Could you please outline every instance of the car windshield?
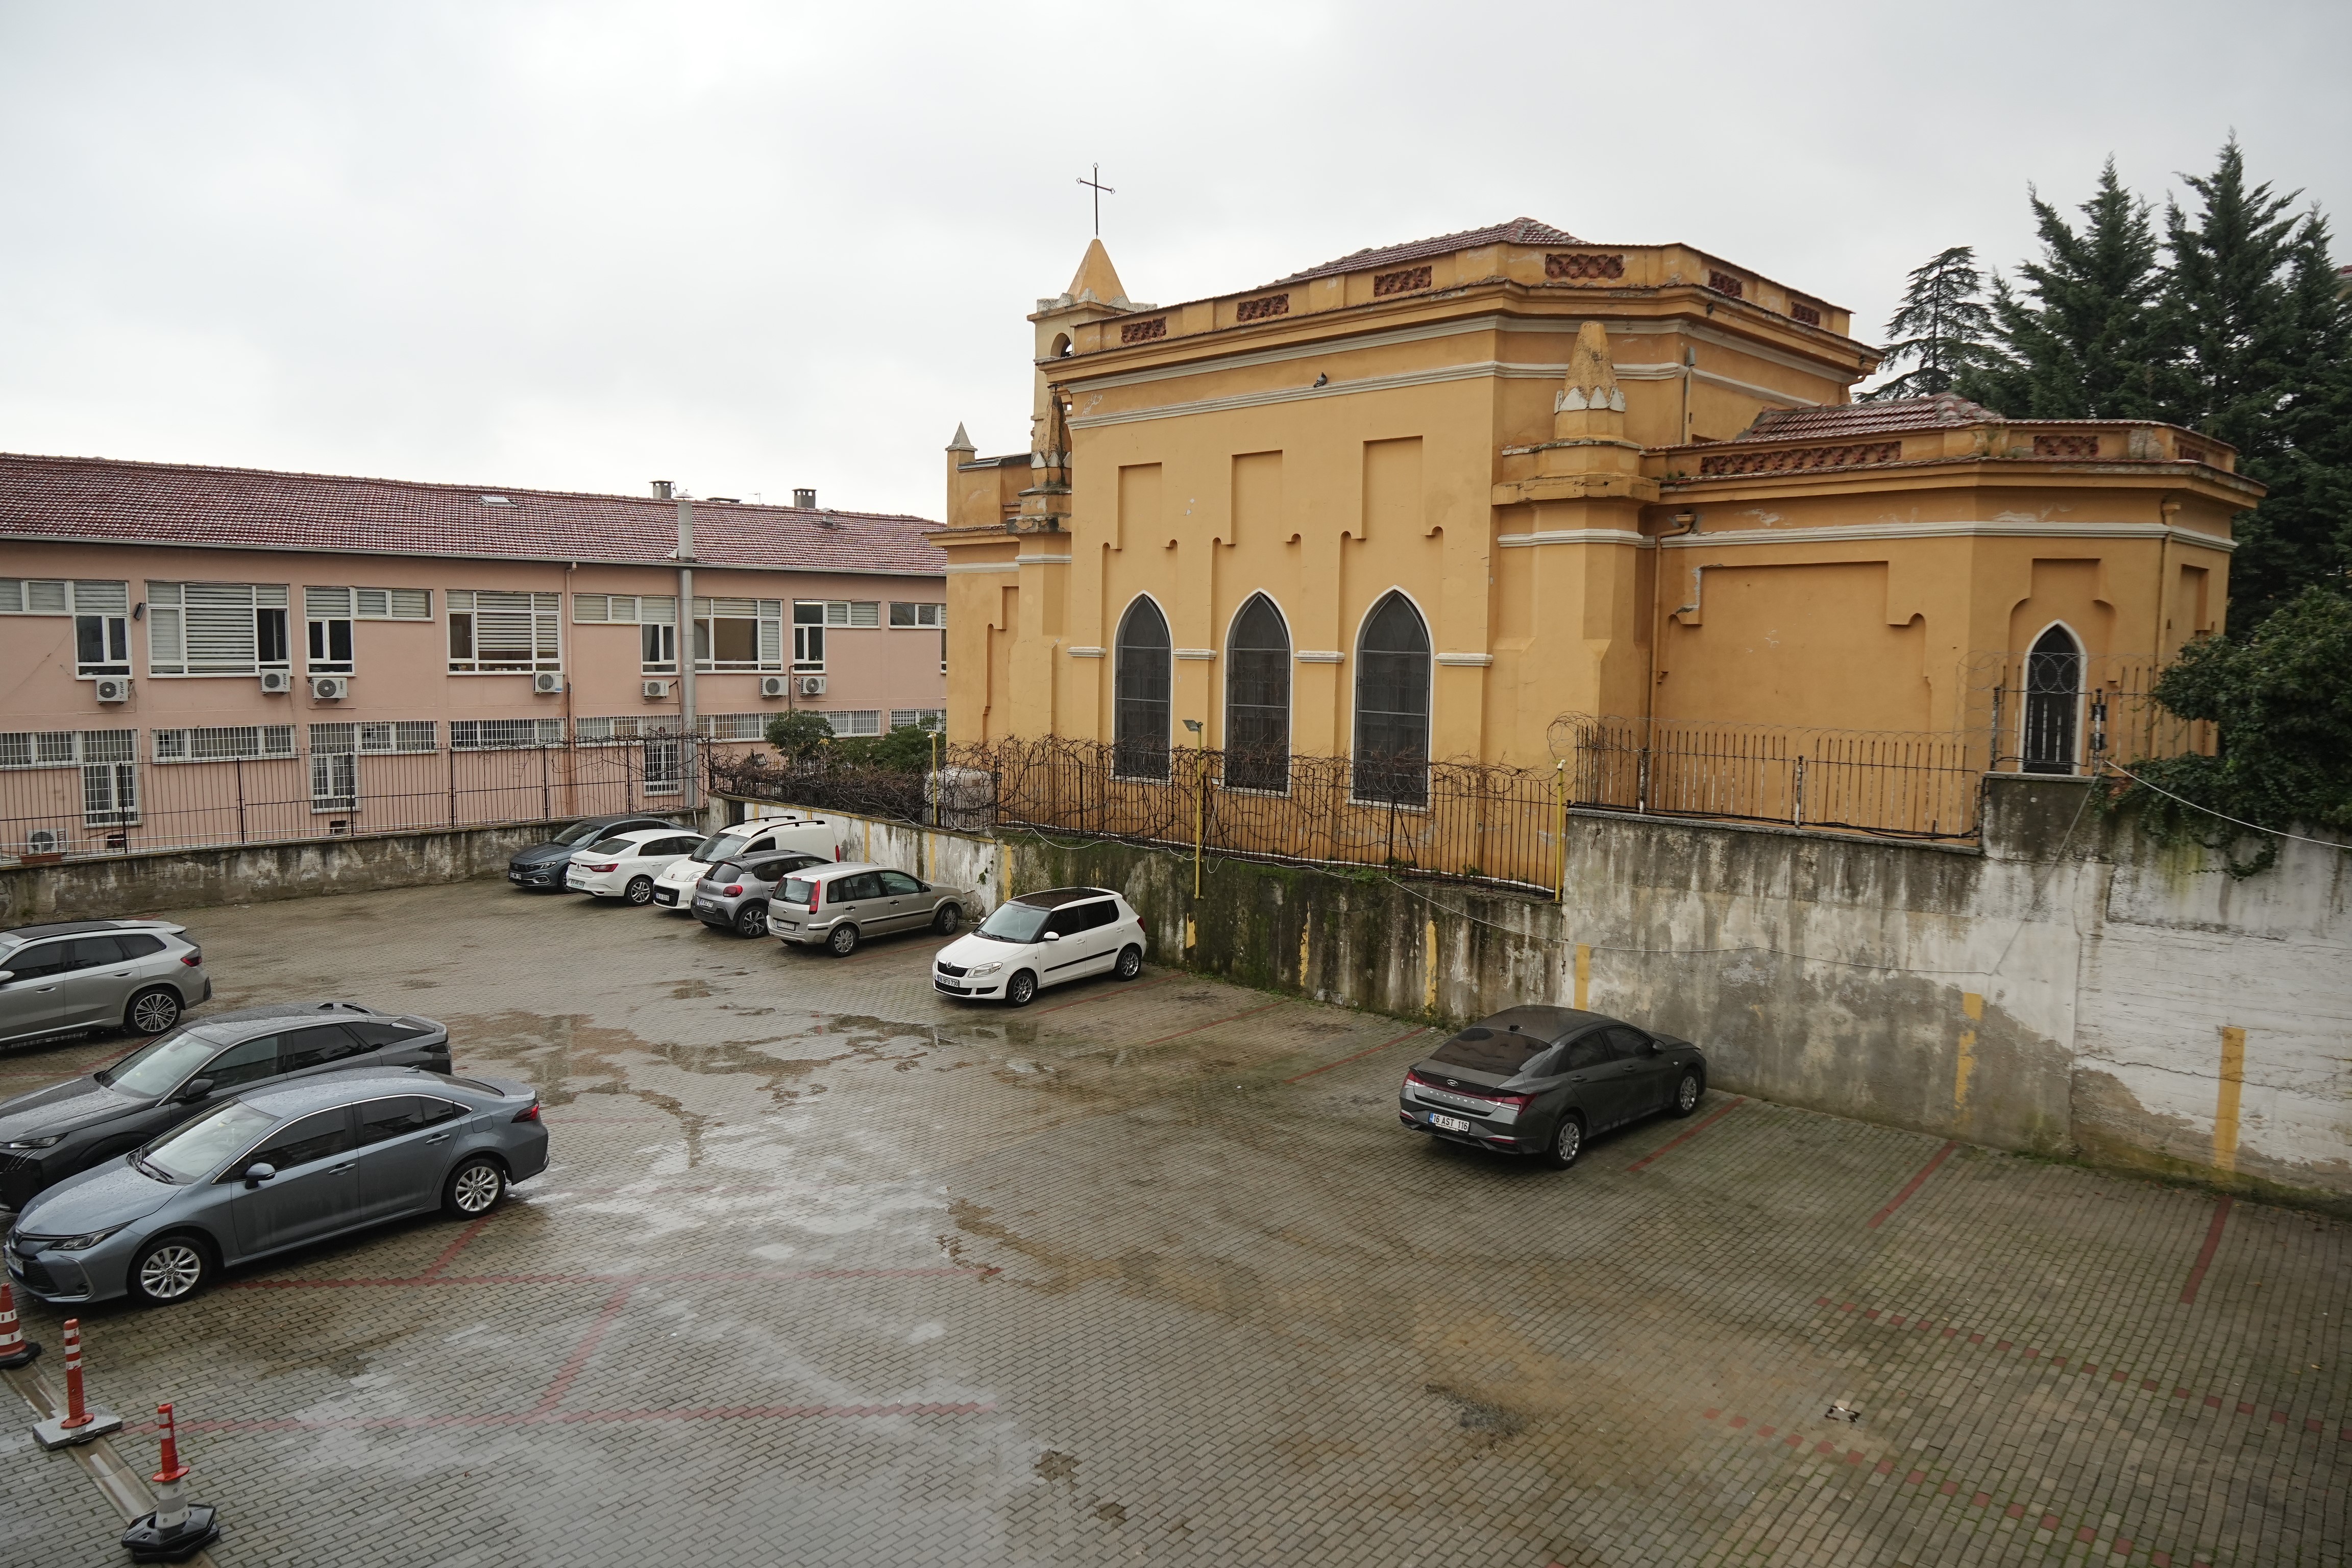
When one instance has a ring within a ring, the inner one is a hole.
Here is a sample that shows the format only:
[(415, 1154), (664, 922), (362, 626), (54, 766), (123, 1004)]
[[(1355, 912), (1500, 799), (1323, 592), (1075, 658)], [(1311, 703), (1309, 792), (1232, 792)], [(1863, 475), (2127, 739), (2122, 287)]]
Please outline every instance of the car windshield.
[(1015, 902), (1008, 902), (998, 907), (977, 930), (977, 935), (1008, 942), (1027, 943), (1035, 942), (1051, 914), (1051, 910)]
[(710, 836), (701, 842), (690, 855), (690, 858), (705, 862), (713, 862), (740, 854), (750, 843), (749, 837), (739, 833), (729, 833)]
[(1528, 1063), (1553, 1043), (1545, 1036), (1472, 1026), (1445, 1042), (1429, 1059), (1472, 1070), (1510, 1076), (1521, 1072)]
[(607, 827), (605, 824), (593, 821), (584, 821), (571, 825), (558, 833), (551, 842), (559, 846), (574, 847), (584, 845)]
[(143, 1168), (183, 1184), (203, 1179), (274, 1125), (277, 1118), (237, 1100), (230, 1100), (183, 1123), (140, 1152), (137, 1157)]
[(193, 1070), (203, 1064), (218, 1047), (217, 1042), (194, 1031), (153, 1041), (94, 1076), (99, 1083), (128, 1094), (152, 1098), (163, 1095), (180, 1084)]

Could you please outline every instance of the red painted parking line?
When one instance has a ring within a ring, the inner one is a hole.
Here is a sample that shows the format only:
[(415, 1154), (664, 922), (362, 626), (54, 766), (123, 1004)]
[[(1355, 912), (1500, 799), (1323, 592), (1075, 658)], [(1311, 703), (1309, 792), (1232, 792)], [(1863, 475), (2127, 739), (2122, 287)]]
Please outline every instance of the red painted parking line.
[(1227, 1023), (1259, 1014), (1283, 1005), (1283, 998), (1268, 1004), (1204, 1023), (1160, 1038), (1143, 1042), (1138, 1048), (1166, 1043)]
[[(180, 1419), (179, 1431), (220, 1434), (259, 1434), (333, 1430), (396, 1430), (637, 1422), (829, 1418), (843, 1419), (917, 1415), (959, 1415), (993, 1413), (993, 1403), (911, 1403), (873, 1405), (733, 1406), (604, 1411), (560, 1411), (387, 1416)], [(127, 1426), (129, 1435), (146, 1435), (160, 1429), (153, 1422)]]
[(1866, 1228), (1875, 1228), (1910, 1199), (1924, 1184), (1958, 1148), (1958, 1142), (1948, 1142), (1906, 1184), (1895, 1196), (1867, 1221)]
[(1030, 1016), (1038, 1016), (1132, 994), (1191, 977), (1178, 972), (1139, 984), (1129, 984), (1116, 989), (1108, 989), (1045, 1008), (1034, 1009)]
[(1657, 1159), (1704, 1131), (1746, 1102), (1741, 1095), (1628, 1167), (1628, 1172), (1638, 1172)]
[(989, 1278), (998, 1271), (992, 1268), (940, 1266), (921, 1268), (815, 1268), (797, 1270), (735, 1271), (686, 1271), (636, 1275), (535, 1273), (319, 1279), (280, 1278), (232, 1280), (220, 1287), (225, 1289), (376, 1289), (487, 1285), (626, 1285), (957, 1277)]
[(462, 1250), (489, 1224), (494, 1215), (485, 1215), (469, 1223), (463, 1230), (423, 1272), (420, 1278), (427, 1279), (441, 1274)]
[(1420, 1026), (1354, 1054), (1315, 1068), (1283, 1080), (1286, 1084), (1296, 1083), (1306, 1079), (1378, 1053), (1415, 1036), (1428, 1032), (1428, 1026)]
[(593, 1354), (612, 1323), (625, 1307), (628, 1298), (636, 1287), (631, 1283), (619, 1286), (607, 1300), (598, 1317), (580, 1342), (542, 1395), (532, 1415), (544, 1415), (553, 1411)]
[(2232, 1206), (2232, 1199), (2226, 1195), (2218, 1198), (2206, 1237), (2195, 1259), (2179, 1297), (2181, 1304), (2194, 1304), (2204, 1279), (2220, 1246)]

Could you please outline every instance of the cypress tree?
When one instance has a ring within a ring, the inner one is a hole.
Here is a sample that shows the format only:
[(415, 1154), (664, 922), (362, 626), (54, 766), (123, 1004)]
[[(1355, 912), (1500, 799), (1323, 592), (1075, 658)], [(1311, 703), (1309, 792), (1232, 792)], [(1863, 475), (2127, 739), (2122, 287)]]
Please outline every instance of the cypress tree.
[(1931, 395), (1951, 390), (1962, 374), (1982, 364), (1994, 324), (1982, 297), (1983, 285), (1971, 246), (1948, 247), (1910, 274), (1905, 296), (1888, 322), (1885, 369), (1906, 363), (1914, 367), (1863, 396), (1871, 400)]
[(2053, 205), (2029, 191), (2043, 252), (2039, 260), (2021, 263), (2022, 294), (1996, 274), (1991, 306), (1995, 348), (1982, 365), (1960, 377), (1958, 391), (2013, 416), (2050, 418), (2165, 418), (2179, 388), (2168, 345), (2159, 247), (2147, 205), (2121, 186), (2112, 156), (2103, 167), (2095, 194), (2078, 208), (2086, 222), (2079, 233)]

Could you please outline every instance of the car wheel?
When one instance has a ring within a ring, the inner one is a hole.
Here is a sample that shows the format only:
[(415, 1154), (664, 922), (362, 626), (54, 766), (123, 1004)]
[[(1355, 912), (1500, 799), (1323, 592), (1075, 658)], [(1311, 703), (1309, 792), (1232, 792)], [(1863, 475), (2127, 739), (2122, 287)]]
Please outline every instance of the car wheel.
[(953, 936), (960, 928), (962, 919), (960, 905), (950, 901), (940, 906), (935, 914), (932, 923), (932, 931), (940, 936)]
[(1121, 950), (1114, 969), (1115, 977), (1122, 981), (1131, 981), (1139, 976), (1143, 964), (1143, 955), (1140, 947), (1131, 944)]
[(1694, 1068), (1685, 1070), (1678, 1083), (1674, 1100), (1670, 1108), (1670, 1114), (1678, 1117), (1687, 1117), (1695, 1111), (1704, 1093), (1704, 1080), (1699, 1071)]
[(134, 1258), (125, 1278), (130, 1295), (145, 1305), (161, 1306), (187, 1299), (207, 1283), (214, 1267), (208, 1248), (196, 1237), (175, 1234), (152, 1240)]
[(1017, 973), (1006, 983), (1005, 1000), (1012, 1007), (1025, 1007), (1034, 998), (1037, 989), (1035, 975), (1024, 970)]
[(183, 1008), (178, 994), (167, 986), (155, 986), (138, 992), (126, 1005), (124, 1026), (128, 1032), (147, 1036), (161, 1035), (173, 1026), (180, 1018)]
[(632, 879), (626, 886), (625, 896), (628, 902), (633, 905), (643, 906), (651, 903), (654, 890), (654, 883), (651, 878), (640, 876)]
[(1564, 1114), (1545, 1152), (1546, 1162), (1556, 1169), (1564, 1169), (1572, 1165), (1582, 1152), (1585, 1127), (1577, 1113), (1571, 1111)]
[(767, 906), (763, 903), (748, 903), (738, 911), (734, 923), (734, 929), (739, 937), (756, 938), (769, 934)]
[(860, 933), (855, 925), (842, 923), (835, 926), (827, 935), (825, 946), (835, 957), (845, 957), (855, 951), (859, 942)]
[(496, 1161), (478, 1155), (463, 1163), (451, 1173), (445, 1185), (443, 1207), (453, 1217), (469, 1219), (479, 1217), (493, 1209), (504, 1196), (507, 1179), (503, 1169)]

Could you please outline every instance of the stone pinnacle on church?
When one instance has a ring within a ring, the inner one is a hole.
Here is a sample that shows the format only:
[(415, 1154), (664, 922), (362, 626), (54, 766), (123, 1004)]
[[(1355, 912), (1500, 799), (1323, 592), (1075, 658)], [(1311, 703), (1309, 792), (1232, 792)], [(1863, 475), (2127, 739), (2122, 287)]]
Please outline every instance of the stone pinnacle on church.
[(1598, 321), (1589, 320), (1581, 325), (1570, 361), (1563, 388), (1555, 395), (1555, 414), (1589, 411), (1623, 413), (1626, 406), (1609, 351), (1605, 328)]
[(1099, 237), (1092, 239), (1064, 296), (1076, 303), (1087, 300), (1121, 307), (1129, 304), (1122, 284)]
[(960, 422), (953, 438), (945, 450), (951, 452), (975, 453), (976, 448), (970, 438), (963, 423)]

